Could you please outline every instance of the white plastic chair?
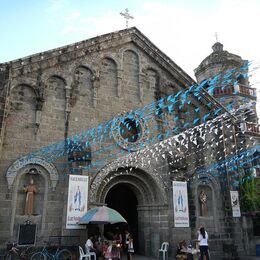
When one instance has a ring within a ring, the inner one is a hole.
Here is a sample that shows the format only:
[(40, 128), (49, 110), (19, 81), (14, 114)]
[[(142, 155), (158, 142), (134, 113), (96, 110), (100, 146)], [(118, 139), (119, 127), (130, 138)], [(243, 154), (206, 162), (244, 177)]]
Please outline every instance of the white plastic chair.
[(159, 258), (161, 252), (163, 255), (163, 260), (167, 259), (166, 258), (166, 254), (168, 257), (168, 251), (169, 243), (167, 242), (163, 242), (160, 249), (159, 248), (158, 255)]
[(89, 259), (91, 260), (91, 255), (95, 256), (94, 257), (94, 260), (96, 260), (96, 253), (94, 252), (90, 252), (88, 247), (86, 245), (85, 249), (86, 247), (86, 255), (89, 255), (90, 258)]
[(84, 258), (88, 260), (88, 259), (91, 260), (91, 258), (90, 254), (85, 254), (81, 246), (79, 246), (79, 251), (80, 255), (79, 260), (83, 260)]

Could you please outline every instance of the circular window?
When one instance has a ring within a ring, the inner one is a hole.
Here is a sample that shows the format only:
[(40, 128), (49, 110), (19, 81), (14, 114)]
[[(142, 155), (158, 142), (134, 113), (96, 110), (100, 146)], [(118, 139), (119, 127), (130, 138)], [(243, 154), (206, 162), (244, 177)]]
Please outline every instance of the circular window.
[(148, 128), (144, 121), (141, 119), (139, 115), (138, 115), (126, 114), (128, 115), (123, 115), (115, 118), (112, 123), (112, 127), (111, 128), (112, 134), (117, 144), (121, 146), (123, 148), (129, 150), (136, 150), (144, 146), (146, 141), (148, 137)]
[(120, 133), (121, 137), (125, 139), (125, 141), (133, 143), (135, 142), (140, 138), (141, 134), (141, 127), (137, 120), (132, 119), (128, 118), (126, 118), (120, 125)]

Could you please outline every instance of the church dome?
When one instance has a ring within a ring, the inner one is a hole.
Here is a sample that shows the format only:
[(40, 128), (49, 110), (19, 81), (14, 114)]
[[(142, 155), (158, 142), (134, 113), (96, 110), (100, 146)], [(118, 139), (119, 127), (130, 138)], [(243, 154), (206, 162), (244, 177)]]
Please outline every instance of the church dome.
[[(232, 108), (237, 108), (245, 103), (252, 104), (254, 111), (255, 109), (256, 93), (256, 89), (251, 87), (249, 82), (248, 73), (248, 60), (243, 60), (240, 56), (231, 53), (223, 49), (223, 44), (216, 42), (212, 47), (213, 52), (204, 59), (194, 71), (198, 84), (205, 80), (209, 80), (208, 82), (216, 76), (218, 76), (218, 80), (212, 81), (211, 85), (205, 85), (206, 90), (218, 100), (221, 104), (225, 106), (228, 110)], [(251, 122), (256, 122), (257, 120), (254, 114), (250, 119), (248, 118)]]
[(212, 47), (213, 51), (210, 55), (206, 57), (194, 71), (198, 82), (200, 82), (207, 78), (209, 78), (215, 75), (221, 71), (221, 70), (232, 67), (237, 67), (242, 65), (245, 61), (239, 56), (231, 53), (227, 51), (223, 50), (223, 46), (220, 42), (216, 42)]

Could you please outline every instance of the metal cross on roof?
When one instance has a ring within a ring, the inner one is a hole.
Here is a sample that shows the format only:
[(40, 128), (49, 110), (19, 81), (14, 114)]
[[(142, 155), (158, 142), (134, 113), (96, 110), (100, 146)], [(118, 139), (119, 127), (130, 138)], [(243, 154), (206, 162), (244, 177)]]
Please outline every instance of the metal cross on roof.
[(125, 10), (125, 12), (120, 12), (120, 16), (121, 14), (124, 18), (125, 20), (126, 18), (126, 28), (128, 28), (128, 20), (130, 19), (134, 19), (134, 17), (129, 14), (129, 11), (127, 7)]
[(216, 31), (215, 34), (216, 42), (218, 42), (218, 33)]

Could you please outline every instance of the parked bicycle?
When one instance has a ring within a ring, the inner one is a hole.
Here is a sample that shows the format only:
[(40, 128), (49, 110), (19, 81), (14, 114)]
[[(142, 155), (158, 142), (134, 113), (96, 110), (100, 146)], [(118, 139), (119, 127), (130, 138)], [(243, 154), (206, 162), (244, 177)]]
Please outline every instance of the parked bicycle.
[(33, 247), (17, 248), (17, 243), (15, 242), (8, 242), (6, 246), (7, 253), (4, 257), (4, 260), (26, 260), (30, 259), (30, 255), (33, 255), (32, 248)]
[(50, 253), (47, 248), (47, 243), (45, 242), (46, 244), (41, 251), (39, 251), (33, 254), (30, 258), (30, 260), (50, 260), (48, 259), (57, 260), (70, 260), (72, 259), (72, 255), (70, 251), (67, 249), (61, 249), (58, 247), (55, 252), (56, 253)]

